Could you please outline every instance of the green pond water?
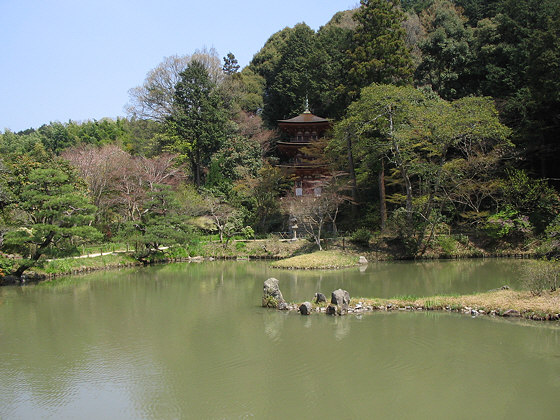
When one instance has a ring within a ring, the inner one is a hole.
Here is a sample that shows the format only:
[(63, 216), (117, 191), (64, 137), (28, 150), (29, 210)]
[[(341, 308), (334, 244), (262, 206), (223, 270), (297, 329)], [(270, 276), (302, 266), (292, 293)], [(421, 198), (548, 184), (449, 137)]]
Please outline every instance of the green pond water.
[(505, 285), (519, 287), (519, 272), (524, 260), (474, 260), (415, 263), (380, 263), (342, 271), (277, 271), (260, 262), (208, 262), (200, 264), (177, 264), (98, 273), (33, 286), (0, 288), (0, 419), (246, 419), (361, 419), (365, 418), (462, 419), (560, 419), (560, 328), (557, 323), (543, 323), (434, 312), (371, 313), (360, 316), (331, 317), (317, 313), (308, 317), (261, 308), (262, 284), (270, 276), (278, 278), (285, 298), (295, 301), (309, 300), (317, 290), (327, 295), (341, 286), (355, 296), (425, 295), (484, 291)]

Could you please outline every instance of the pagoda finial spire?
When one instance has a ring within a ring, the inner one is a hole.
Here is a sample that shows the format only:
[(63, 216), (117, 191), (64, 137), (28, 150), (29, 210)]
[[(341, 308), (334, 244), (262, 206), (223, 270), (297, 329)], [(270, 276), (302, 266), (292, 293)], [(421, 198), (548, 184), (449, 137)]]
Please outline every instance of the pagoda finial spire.
[(306, 94), (305, 105), (305, 109), (304, 113), (311, 113), (309, 109), (309, 104), (308, 97)]

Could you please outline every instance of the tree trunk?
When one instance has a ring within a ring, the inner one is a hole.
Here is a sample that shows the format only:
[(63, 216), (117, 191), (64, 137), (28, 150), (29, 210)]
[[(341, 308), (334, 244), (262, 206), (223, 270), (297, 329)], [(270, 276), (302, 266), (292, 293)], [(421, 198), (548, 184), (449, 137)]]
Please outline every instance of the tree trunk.
[(318, 246), (320, 251), (322, 251), (322, 247), (320, 242), (321, 240), (322, 223), (320, 223), (318, 227), (318, 229), (316, 237), (316, 242)]
[(36, 261), (40, 258), (44, 251), (50, 244), (54, 238), (55, 232), (51, 231), (46, 237), (44, 241), (37, 247), (35, 251), (31, 257), (32, 263), (20, 265), (13, 275), (20, 278), (26, 270), (32, 267)]
[(14, 272), (14, 276), (21, 278), (21, 277), (25, 271), (31, 267), (31, 265), (20, 265), (16, 271)]
[(351, 185), (352, 207), (352, 214), (354, 217), (356, 213), (357, 197), (357, 186), (355, 170), (355, 166), (353, 157), (352, 146), (352, 142), (351, 135), (347, 133), (346, 138), (347, 142), (348, 160), (348, 168), (351, 180)]
[(195, 151), (191, 157), (191, 163), (193, 174), (193, 180), (198, 189), (201, 185), (200, 167), (200, 164), (199, 153)]
[(378, 180), (379, 184), (380, 213), (380, 226), (382, 232), (386, 230), (387, 218), (386, 198), (385, 185), (384, 164), (384, 160), (382, 156), (381, 161), (381, 167)]
[(389, 133), (393, 146), (397, 165), (401, 171), (403, 179), (405, 184), (406, 194), (406, 203), (407, 221), (411, 228), (412, 224), (412, 213), (413, 209), (412, 202), (412, 186), (406, 167), (403, 162), (400, 152), (399, 146), (394, 136), (394, 131), (393, 120), (392, 116), (391, 107), (389, 107), (389, 115), (390, 129)]

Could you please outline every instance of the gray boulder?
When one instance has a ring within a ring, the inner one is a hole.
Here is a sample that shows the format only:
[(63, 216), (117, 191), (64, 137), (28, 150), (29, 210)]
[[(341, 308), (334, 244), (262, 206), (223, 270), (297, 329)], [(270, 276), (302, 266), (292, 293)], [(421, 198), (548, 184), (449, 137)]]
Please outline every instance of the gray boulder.
[(268, 278), (264, 283), (263, 287), (263, 291), (262, 306), (267, 307), (278, 308), (280, 304), (286, 304), (278, 285), (278, 280), (274, 278)]
[(310, 302), (303, 302), (299, 307), (299, 311), (301, 315), (310, 315), (312, 310), (312, 306)]
[(336, 315), (337, 313), (337, 309), (336, 305), (334, 305), (330, 304), (326, 309), (326, 314), (329, 315)]
[(327, 302), (326, 297), (324, 294), (323, 294), (319, 292), (315, 293), (315, 303)]
[(343, 306), (345, 305), (347, 307), (350, 303), (350, 296), (348, 291), (340, 289), (336, 289), (338, 290), (333, 291), (331, 295), (331, 303), (336, 305)]

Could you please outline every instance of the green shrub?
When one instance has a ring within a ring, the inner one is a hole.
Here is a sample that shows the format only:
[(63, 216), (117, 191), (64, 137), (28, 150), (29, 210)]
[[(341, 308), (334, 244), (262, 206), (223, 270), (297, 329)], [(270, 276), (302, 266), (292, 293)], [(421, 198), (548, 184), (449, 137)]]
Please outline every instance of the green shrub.
[(560, 198), (555, 189), (548, 185), (547, 181), (543, 179), (534, 179), (529, 177), (525, 171), (516, 169), (506, 170), (508, 177), (507, 181), (504, 186), (504, 198), (508, 204), (522, 214), (527, 215), (531, 224), (539, 234), (543, 232), (545, 228), (558, 213), (560, 209)]
[(532, 227), (528, 217), (520, 214), (519, 212), (510, 206), (506, 206), (504, 209), (488, 217), (486, 223), (483, 228), (486, 233), (492, 238), (496, 239), (501, 238), (517, 236), (524, 236), (531, 233)]
[(12, 271), (14, 264), (14, 260), (12, 259), (7, 258), (2, 255), (0, 255), (0, 277), (8, 274)]
[(71, 259), (59, 259), (50, 261), (46, 263), (43, 267), (44, 272), (48, 274), (52, 274), (67, 273), (71, 272), (75, 265), (75, 260), (70, 258)]
[(559, 287), (560, 273), (560, 260), (548, 260), (544, 259), (528, 263), (524, 268), (522, 276), (524, 287), (529, 290), (535, 295), (540, 295), (545, 290), (555, 291)]
[(546, 252), (558, 256), (560, 253), (560, 213), (547, 227), (545, 231), (546, 235), (545, 246)]
[(196, 238), (191, 238), (185, 246), (186, 251), (189, 257), (199, 256), (203, 254), (203, 247), (199, 237), (194, 237)]
[(360, 228), (355, 231), (351, 235), (350, 239), (353, 243), (364, 246), (368, 246), (370, 241), (372, 237), (372, 234), (368, 229), (364, 228)]
[(251, 226), (247, 226), (241, 229), (241, 236), (245, 239), (251, 239), (255, 237), (255, 233), (252, 227)]
[(454, 237), (456, 240), (456, 241), (465, 246), (468, 246), (470, 241), (468, 236), (464, 234), (459, 234), (454, 236)]
[(166, 254), (168, 258), (173, 259), (185, 258), (189, 257), (189, 253), (188, 253), (187, 249), (181, 246), (172, 246), (166, 250)]
[(437, 241), (439, 246), (441, 247), (444, 254), (449, 256), (454, 254), (456, 250), (457, 241), (452, 237), (447, 235), (442, 235), (437, 237)]

